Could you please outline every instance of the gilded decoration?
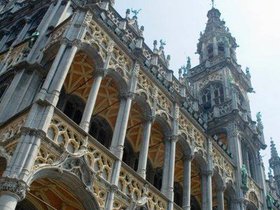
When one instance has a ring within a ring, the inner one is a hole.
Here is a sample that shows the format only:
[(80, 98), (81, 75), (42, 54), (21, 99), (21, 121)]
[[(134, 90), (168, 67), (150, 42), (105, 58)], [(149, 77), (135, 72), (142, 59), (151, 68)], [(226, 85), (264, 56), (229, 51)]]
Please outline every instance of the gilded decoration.
[(212, 155), (214, 168), (215, 168), (219, 171), (217, 171), (220, 175), (220, 176), (224, 178), (226, 182), (230, 182), (231, 181), (233, 183), (235, 179), (234, 178), (234, 168), (232, 164), (228, 161), (227, 160), (214, 146), (212, 149)]
[(219, 72), (221, 71), (217, 72), (211, 74), (207, 76), (202, 80), (197, 83), (198, 86), (200, 90), (204, 87), (210, 82), (217, 81), (222, 81), (223, 79), (223, 72)]
[(261, 190), (260, 188), (251, 177), (248, 177), (248, 189), (249, 189), (246, 194), (245, 197), (246, 199), (254, 204), (258, 207), (259, 205), (259, 201), (261, 201)]
[(107, 190), (105, 186), (101, 186), (103, 185), (99, 183), (101, 182), (98, 182), (98, 180), (95, 180), (93, 184), (93, 193), (98, 203), (101, 210), (104, 210), (105, 209), (105, 205), (107, 194)]
[[(63, 148), (65, 152), (71, 155), (75, 155), (84, 156), (86, 163), (89, 167), (92, 170), (100, 177), (101, 177), (105, 180), (109, 181), (111, 176), (112, 171), (113, 159), (111, 158), (100, 149), (91, 141), (87, 140), (87, 138), (78, 132), (71, 126), (65, 121), (58, 116), (56, 114), (53, 118), (49, 127), (47, 136), (56, 144), (62, 148)], [(50, 158), (49, 161), (53, 161)]]
[(152, 81), (146, 75), (143, 71), (142, 68), (139, 72), (138, 77), (138, 83), (137, 94), (138, 94), (144, 97), (146, 101), (150, 106), (151, 108), (153, 105), (153, 101), (154, 103), (155, 98), (153, 97), (155, 93), (154, 87)]
[(182, 112), (180, 112), (179, 115), (179, 125), (180, 133), (184, 133), (187, 137), (188, 135), (188, 140), (190, 139), (194, 141), (192, 142), (188, 142), (193, 145), (194, 143), (195, 148), (197, 151), (201, 151), (204, 157), (206, 157), (206, 150), (207, 146), (206, 145), (206, 141), (204, 135), (192, 124)]
[(21, 129), (24, 124), (26, 120), (26, 115), (23, 115), (14, 120), (9, 123), (2, 128), (0, 128), (0, 142), (6, 142), (6, 141), (11, 139), (19, 135), (21, 131)]
[(60, 156), (59, 156), (58, 152), (52, 151), (52, 149), (51, 148), (47, 148), (47, 146), (43, 144), (41, 144), (41, 145), (38, 152), (37, 157), (34, 164), (33, 169), (34, 170), (40, 167), (42, 167), (46, 165), (51, 165), (55, 164), (58, 160)]
[(49, 40), (50, 40), (48, 44), (46, 45), (45, 49), (47, 49), (52, 46), (52, 45), (61, 41), (64, 33), (67, 28), (68, 27), (70, 22), (69, 19), (67, 19), (58, 26), (51, 32)]
[(82, 135), (75, 130), (75, 129), (62, 119), (59, 116), (55, 115), (52, 119), (49, 127), (47, 133), (48, 138), (50, 138), (54, 143), (58, 145), (66, 151), (71, 154), (74, 154), (80, 152), (86, 147), (87, 142), (85, 136)]
[(107, 34), (97, 23), (92, 20), (91, 20), (88, 25), (87, 31), (84, 38), (84, 42), (88, 43), (90, 45), (95, 49), (96, 49), (98, 53), (105, 62), (107, 55), (107, 54), (110, 50), (110, 45), (111, 39)]
[(160, 197), (160, 194), (158, 193), (149, 186), (144, 184), (144, 182), (139, 179), (127, 170), (123, 168), (122, 168), (120, 173), (119, 180), (119, 186), (120, 191), (130, 198), (131, 198), (133, 203), (139, 203), (144, 200), (146, 201), (149, 209), (161, 210), (166, 209), (167, 205), (167, 201)]
[(113, 210), (126, 210), (128, 205), (127, 205), (125, 201), (121, 200), (122, 199), (115, 198), (114, 202), (113, 203)]
[(132, 69), (132, 62), (128, 56), (126, 56), (126, 55), (119, 47), (115, 46), (113, 48), (112, 55), (111, 59), (110, 59), (108, 68), (117, 71), (123, 78), (127, 79), (131, 69)]
[(12, 66), (15, 65), (23, 60), (27, 55), (29, 51), (28, 42), (25, 42), (13, 48), (10, 48), (8, 52), (4, 54), (0, 57), (0, 62), (3, 62), (4, 64), (4, 65), (3, 69), (7, 69)]

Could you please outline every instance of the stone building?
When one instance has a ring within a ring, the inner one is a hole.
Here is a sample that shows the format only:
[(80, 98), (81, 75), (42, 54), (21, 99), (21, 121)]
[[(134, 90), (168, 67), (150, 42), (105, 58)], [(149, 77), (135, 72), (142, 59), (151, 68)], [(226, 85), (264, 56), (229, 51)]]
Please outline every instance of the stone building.
[(256, 210), (277, 209), (277, 192), (269, 189), (280, 189), (280, 167), (278, 154), (272, 161), (277, 187), (271, 185), (274, 178), (266, 182), (260, 151), (266, 148), (260, 113), (256, 122), (252, 120), (247, 93), (253, 91), (248, 68), (244, 74), (236, 59), (237, 42), (220, 18), (220, 12), (214, 8), (209, 11), (205, 32), (200, 35), (197, 52), (200, 56), (200, 64), (192, 69), (189, 60), (186, 66), (179, 70), (179, 79), (169, 68), (170, 56), (165, 55), (163, 42), (155, 42), (152, 50), (145, 43), (143, 35), (144, 27), (139, 27), (137, 20), (137, 11), (128, 11), (124, 18), (114, 9), (112, 0), (1, 0), (0, 5), (0, 195), (0, 210), (84, 210), (104, 209), (109, 210), (166, 210)]

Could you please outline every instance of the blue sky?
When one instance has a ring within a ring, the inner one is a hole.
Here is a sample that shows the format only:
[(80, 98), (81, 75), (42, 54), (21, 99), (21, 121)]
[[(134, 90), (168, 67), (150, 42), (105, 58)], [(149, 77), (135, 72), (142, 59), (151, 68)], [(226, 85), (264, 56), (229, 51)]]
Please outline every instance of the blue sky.
[[(258, 111), (262, 112), (266, 142), (268, 146), (267, 150), (262, 152), (265, 164), (267, 167), (270, 156), (270, 137), (273, 137), (280, 154), (280, 65), (280, 15), (279, 11), (280, 5), (280, 0), (216, 0), (216, 6), (222, 14), (222, 19), (224, 19), (232, 34), (236, 38), (239, 45), (237, 52), (238, 63), (242, 65), (243, 71), (248, 66), (251, 72), (253, 86), (256, 92), (255, 94), (249, 94), (251, 102), (252, 117), (255, 119), (255, 115)], [(204, 30), (207, 19), (206, 15), (211, 6), (211, 0), (116, 0), (115, 7), (123, 17), (127, 8), (142, 9), (138, 17), (139, 25), (144, 25), (145, 29), (144, 33), (145, 41), (151, 48), (154, 39), (158, 40), (162, 39), (166, 41), (165, 53), (171, 55), (171, 69), (177, 74), (178, 68), (186, 63), (186, 56), (191, 56), (193, 67), (198, 63), (198, 57), (195, 53), (200, 31)]]

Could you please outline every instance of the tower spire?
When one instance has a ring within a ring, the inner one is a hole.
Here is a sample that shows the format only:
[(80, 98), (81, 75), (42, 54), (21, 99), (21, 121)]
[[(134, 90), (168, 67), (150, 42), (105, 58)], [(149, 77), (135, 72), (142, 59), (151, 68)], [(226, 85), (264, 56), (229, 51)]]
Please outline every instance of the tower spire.
[(215, 4), (215, 0), (211, 0), (212, 2), (212, 8), (214, 8)]

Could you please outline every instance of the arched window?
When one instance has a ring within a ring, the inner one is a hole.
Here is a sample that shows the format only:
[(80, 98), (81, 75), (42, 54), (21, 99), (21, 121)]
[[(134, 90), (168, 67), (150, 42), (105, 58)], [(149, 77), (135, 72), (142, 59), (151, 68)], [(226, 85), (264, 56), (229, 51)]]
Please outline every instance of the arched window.
[(97, 116), (92, 119), (91, 122), (89, 133), (92, 136), (96, 139), (103, 145), (107, 148), (109, 148), (111, 143), (111, 141), (113, 134), (112, 130), (109, 124), (104, 118)]
[(157, 168), (159, 169), (156, 169), (156, 172), (154, 178), (153, 185), (159, 190), (161, 190), (162, 185), (163, 171), (161, 168)]
[(224, 43), (220, 42), (218, 45), (218, 54), (220, 55), (224, 55), (225, 53)]
[(216, 83), (209, 85), (203, 89), (201, 94), (202, 96), (202, 103), (204, 107), (205, 110), (209, 109), (214, 105), (219, 105), (223, 103), (224, 101), (224, 94), (223, 85), (220, 83)]
[(205, 109), (207, 109), (211, 108), (211, 88), (210, 86), (207, 88), (205, 88), (202, 94), (202, 102), (204, 106)]
[(249, 168), (248, 166), (249, 173), (252, 179), (253, 178), (255, 180), (256, 180), (256, 176), (255, 167), (256, 163), (255, 162), (255, 157), (251, 151), (248, 151), (248, 156), (249, 164)]
[(134, 168), (134, 167), (136, 156), (131, 145), (130, 144), (126, 138), (124, 146), (123, 159), (122, 158), (123, 162), (124, 162), (129, 166), (132, 168)]
[(62, 90), (60, 98), (60, 100), (58, 103), (58, 108), (62, 110), (64, 113), (66, 115), (71, 119), (77, 124), (79, 124), (82, 118), (83, 113), (85, 105), (82, 99), (77, 96), (73, 95), (69, 95), (65, 94), (63, 90)]
[(0, 104), (1, 102), (3, 97), (9, 85), (9, 83), (2, 83), (4, 84), (0, 84)]
[(207, 47), (208, 57), (210, 59), (212, 59), (214, 56), (213, 48), (213, 44), (209, 44)]
[(13, 43), (17, 38), (20, 33), (25, 25), (25, 21), (21, 20), (21, 21), (16, 24), (16, 25), (12, 27), (9, 34), (5, 45), (5, 49), (8, 49)]
[(196, 198), (195, 196), (191, 195), (191, 210), (201, 210), (199, 203)]
[(182, 202), (183, 189), (181, 185), (179, 184), (181, 183), (175, 182), (174, 185), (174, 201), (177, 205), (182, 206), (183, 200)]

